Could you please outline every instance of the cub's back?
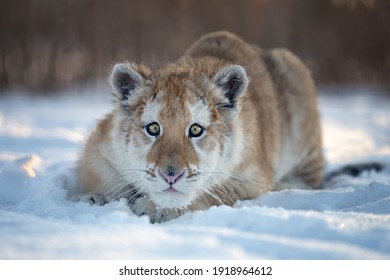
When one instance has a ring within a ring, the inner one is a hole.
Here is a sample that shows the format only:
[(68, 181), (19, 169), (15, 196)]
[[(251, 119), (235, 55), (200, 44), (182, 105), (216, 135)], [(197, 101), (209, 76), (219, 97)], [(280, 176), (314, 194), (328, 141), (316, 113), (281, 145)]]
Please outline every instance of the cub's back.
[(284, 49), (276, 49), (268, 51), (264, 51), (257, 46), (248, 44), (234, 34), (222, 31), (208, 34), (201, 38), (188, 50), (187, 55), (194, 57), (214, 57), (230, 63), (239, 64), (245, 68), (251, 80), (241, 114), (248, 129), (255, 125), (260, 128), (254, 136), (246, 140), (252, 149), (248, 149), (245, 158), (249, 159), (255, 155), (258, 160), (270, 162), (269, 169), (274, 172), (273, 177), (274, 184), (289, 177), (302, 177), (306, 185), (317, 186), (321, 180), (324, 161), (322, 154), (322, 139), (319, 115), (317, 110), (315, 86), (309, 70), (298, 58), (289, 51)]
[(277, 98), (281, 132), (281, 147), (275, 169), (275, 180), (279, 181), (287, 177), (299, 177), (308, 185), (314, 187), (318, 185), (322, 178), (322, 172), (324, 165), (324, 161), (322, 153), (322, 137), (320, 121), (317, 105), (315, 85), (310, 72), (300, 59), (289, 51), (284, 49), (275, 49), (261, 54), (271, 75)]
[(261, 50), (245, 42), (240, 38), (234, 34), (224, 31), (220, 31), (203, 36), (196, 42), (192, 46), (185, 55), (197, 58), (200, 57), (212, 57), (223, 61), (227, 64), (238, 64), (244, 67), (249, 77), (250, 81), (247, 92), (243, 99), (241, 111), (239, 117), (243, 122), (243, 131), (247, 148), (244, 152), (243, 158), (245, 159), (241, 165), (244, 169), (253, 163), (260, 164), (265, 172), (261, 175), (266, 177), (266, 181), (272, 180), (272, 175), (280, 144), (280, 121), (278, 117), (277, 106), (277, 100), (274, 89), (273, 83), (266, 65), (261, 55)]

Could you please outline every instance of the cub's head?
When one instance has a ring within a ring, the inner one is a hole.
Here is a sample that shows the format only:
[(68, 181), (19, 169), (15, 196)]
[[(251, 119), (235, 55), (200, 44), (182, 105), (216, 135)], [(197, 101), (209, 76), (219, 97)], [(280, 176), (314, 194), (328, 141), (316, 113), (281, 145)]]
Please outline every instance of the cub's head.
[(119, 188), (126, 184), (131, 184), (141, 193), (147, 194), (157, 206), (165, 208), (183, 208), (206, 193), (213, 196), (213, 187), (222, 181), (229, 179), (229, 174), (239, 161), (242, 142), (241, 133), (237, 128), (237, 116), (241, 109), (241, 102), (247, 88), (248, 80), (245, 70), (239, 65), (225, 65), (206, 68), (200, 64), (186, 61), (153, 72), (139, 64), (116, 64), (110, 78), (117, 106), (114, 122), (114, 129), (111, 135), (115, 166), (121, 177), (118, 184)]

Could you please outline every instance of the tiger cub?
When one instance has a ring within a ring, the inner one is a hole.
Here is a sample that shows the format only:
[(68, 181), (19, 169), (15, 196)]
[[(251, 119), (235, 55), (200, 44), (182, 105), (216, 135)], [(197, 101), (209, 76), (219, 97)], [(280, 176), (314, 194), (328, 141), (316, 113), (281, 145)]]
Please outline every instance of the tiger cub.
[(189, 211), (204, 209), (221, 204), (232, 205), (238, 200), (252, 199), (287, 182), (298, 180), (307, 186), (316, 187), (321, 181), (324, 163), (322, 152), (320, 120), (317, 109), (315, 87), (309, 71), (297, 57), (287, 50), (277, 49), (266, 51), (245, 42), (234, 34), (222, 31), (205, 35), (195, 42), (178, 61), (152, 71), (142, 64), (126, 63), (114, 65), (110, 79), (116, 106), (97, 126), (88, 139), (78, 164), (79, 183), (83, 191), (104, 202), (126, 197), (131, 210), (138, 215), (149, 215), (151, 222), (167, 221)]

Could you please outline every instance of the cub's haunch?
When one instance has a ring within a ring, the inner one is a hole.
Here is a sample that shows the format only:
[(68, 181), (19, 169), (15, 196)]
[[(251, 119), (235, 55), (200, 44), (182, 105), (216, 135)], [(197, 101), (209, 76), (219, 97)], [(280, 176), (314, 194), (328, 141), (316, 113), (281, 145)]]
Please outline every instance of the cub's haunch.
[(316, 102), (315, 87), (309, 71), (298, 58), (288, 51), (281, 49), (266, 51), (245, 42), (235, 35), (227, 32), (215, 32), (202, 37), (176, 62), (152, 71), (142, 64), (128, 63), (114, 65), (110, 78), (116, 106), (97, 126), (88, 139), (78, 164), (79, 183), (84, 192), (105, 201), (126, 198), (132, 211), (139, 215), (149, 215), (152, 222), (160, 222), (174, 218), (185, 212), (208, 208), (220, 204), (232, 205), (238, 200), (253, 199), (266, 192), (284, 185), (293, 186), (297, 184), (314, 187), (321, 181), (324, 162), (322, 154), (321, 131)]

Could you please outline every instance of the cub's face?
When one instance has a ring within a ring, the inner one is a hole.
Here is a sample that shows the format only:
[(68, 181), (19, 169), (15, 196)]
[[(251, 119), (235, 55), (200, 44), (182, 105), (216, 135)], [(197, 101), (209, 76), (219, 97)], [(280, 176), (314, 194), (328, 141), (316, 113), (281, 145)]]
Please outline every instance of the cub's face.
[(168, 208), (179, 208), (184, 207), (203, 195), (208, 194), (213, 196), (213, 187), (223, 179), (228, 179), (229, 175), (220, 170), (231, 158), (235, 133), (234, 120), (239, 110), (240, 98), (246, 89), (248, 81), (244, 69), (236, 65), (226, 66), (210, 77), (206, 73), (180, 68), (169, 68), (153, 73), (142, 66), (133, 64), (117, 64), (114, 69), (110, 79), (120, 106), (114, 122), (115, 126), (113, 136), (116, 161), (122, 177), (118, 186), (131, 184), (141, 193), (148, 195), (157, 206)]

